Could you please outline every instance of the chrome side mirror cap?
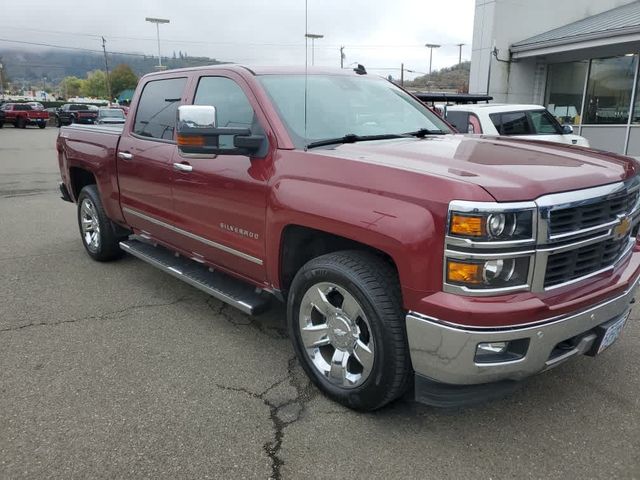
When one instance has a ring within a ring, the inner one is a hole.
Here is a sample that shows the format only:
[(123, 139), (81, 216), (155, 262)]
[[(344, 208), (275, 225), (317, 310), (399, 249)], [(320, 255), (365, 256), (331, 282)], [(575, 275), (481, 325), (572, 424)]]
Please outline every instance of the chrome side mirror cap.
[(209, 128), (215, 128), (217, 124), (216, 109), (214, 106), (200, 105), (183, 105), (178, 107), (177, 116), (177, 132), (179, 133), (188, 129)]
[(564, 124), (562, 128), (563, 134), (573, 134), (574, 130), (572, 126), (568, 124)]

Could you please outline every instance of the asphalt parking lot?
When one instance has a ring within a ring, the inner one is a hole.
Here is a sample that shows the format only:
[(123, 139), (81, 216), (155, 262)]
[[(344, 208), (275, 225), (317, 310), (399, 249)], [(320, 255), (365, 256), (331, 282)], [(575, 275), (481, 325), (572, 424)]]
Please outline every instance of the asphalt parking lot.
[(404, 399), (374, 414), (357, 414), (325, 399), (304, 377), (284, 332), (284, 310), (279, 307), (258, 318), (250, 318), (130, 256), (111, 264), (97, 264), (85, 254), (77, 231), (74, 206), (60, 200), (56, 189), (59, 176), (54, 146), (57, 128), (17, 130), (9, 126), (0, 130), (0, 478), (433, 478), (437, 479), (568, 478), (640, 478), (640, 327), (636, 310), (621, 339), (597, 360), (584, 357), (528, 381), (515, 395), (490, 404), (462, 410), (437, 410)]

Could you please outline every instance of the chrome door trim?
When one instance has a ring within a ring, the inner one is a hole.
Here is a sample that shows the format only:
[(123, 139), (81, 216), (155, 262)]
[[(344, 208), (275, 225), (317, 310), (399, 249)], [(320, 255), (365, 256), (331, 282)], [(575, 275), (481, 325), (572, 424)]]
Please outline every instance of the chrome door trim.
[(187, 231), (132, 209), (123, 206), (123, 212), (128, 213), (142, 219), (150, 222), (197, 241), (230, 254), (259, 265), (263, 265), (263, 260), (252, 256), (232, 248), (199, 236)]

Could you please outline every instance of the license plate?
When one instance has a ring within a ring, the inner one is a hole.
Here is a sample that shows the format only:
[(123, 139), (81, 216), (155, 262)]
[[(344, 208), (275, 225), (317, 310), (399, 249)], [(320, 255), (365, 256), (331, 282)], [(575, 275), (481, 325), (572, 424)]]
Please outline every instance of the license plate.
[(596, 354), (600, 354), (601, 353), (615, 342), (619, 337), (623, 329), (630, 314), (630, 312), (618, 320), (605, 327), (604, 326), (604, 331), (598, 348)]

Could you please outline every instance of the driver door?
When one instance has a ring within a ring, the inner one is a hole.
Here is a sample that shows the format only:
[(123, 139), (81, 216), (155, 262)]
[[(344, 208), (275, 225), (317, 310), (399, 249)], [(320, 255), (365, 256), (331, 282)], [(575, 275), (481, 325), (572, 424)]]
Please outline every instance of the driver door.
[[(173, 170), (172, 177), (173, 205), (177, 227), (188, 234), (184, 236), (184, 247), (206, 261), (254, 281), (262, 282), (266, 280), (265, 249), (265, 228), (268, 181), (272, 171), (272, 158), (269, 152), (263, 159), (247, 155), (217, 155), (195, 156), (177, 152), (173, 162), (184, 165)], [(226, 76), (203, 75), (194, 80), (195, 88), (193, 104), (215, 106), (217, 126), (224, 127), (250, 128), (253, 134), (265, 135), (265, 126), (256, 116), (257, 102), (248, 88), (243, 88), (242, 79), (230, 73)], [(220, 136), (220, 146), (232, 147), (233, 137)]]

